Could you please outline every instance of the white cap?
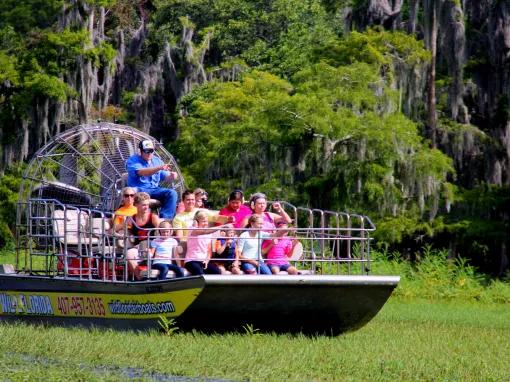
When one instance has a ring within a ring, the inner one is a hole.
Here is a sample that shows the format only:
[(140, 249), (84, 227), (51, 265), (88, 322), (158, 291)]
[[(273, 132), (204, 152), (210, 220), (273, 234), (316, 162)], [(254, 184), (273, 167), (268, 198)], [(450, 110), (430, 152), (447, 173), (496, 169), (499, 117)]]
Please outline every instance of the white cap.
[(154, 150), (154, 144), (152, 140), (144, 140), (140, 142), (139, 146), (140, 150), (147, 150), (151, 149)]

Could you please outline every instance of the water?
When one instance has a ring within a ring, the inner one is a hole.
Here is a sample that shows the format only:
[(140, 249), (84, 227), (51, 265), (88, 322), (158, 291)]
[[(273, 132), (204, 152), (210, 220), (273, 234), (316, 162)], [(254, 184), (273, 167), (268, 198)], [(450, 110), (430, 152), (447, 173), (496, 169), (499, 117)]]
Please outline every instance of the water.
[[(171, 375), (157, 372), (148, 371), (141, 368), (110, 366), (103, 365), (99, 367), (81, 363), (75, 366), (83, 370), (87, 370), (100, 376), (107, 374), (115, 376), (127, 380), (138, 380), (161, 382), (235, 382), (232, 380), (228, 380), (215, 378), (201, 377), (191, 377)], [(70, 365), (65, 362), (40, 356), (18, 353), (8, 353), (3, 355), (8, 358), (26, 363), (29, 365), (38, 364), (48, 367), (57, 368)]]

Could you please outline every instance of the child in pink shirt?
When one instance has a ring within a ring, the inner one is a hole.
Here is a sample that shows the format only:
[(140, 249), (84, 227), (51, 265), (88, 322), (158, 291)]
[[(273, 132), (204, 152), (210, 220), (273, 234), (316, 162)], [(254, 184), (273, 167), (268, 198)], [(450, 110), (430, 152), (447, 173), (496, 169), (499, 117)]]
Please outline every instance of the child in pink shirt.
[(184, 262), (185, 268), (193, 275), (201, 275), (205, 273), (210, 274), (222, 274), (221, 270), (214, 262), (210, 262), (212, 251), (212, 246), (213, 242), (219, 235), (219, 230), (223, 228), (227, 229), (232, 228), (232, 224), (227, 224), (209, 229), (208, 216), (206, 210), (198, 210), (194, 217), (194, 230), (192, 230), (187, 239), (187, 249)]
[(267, 256), (266, 263), (270, 268), (273, 274), (277, 274), (281, 271), (286, 271), (289, 275), (294, 275), (298, 274), (296, 267), (292, 266), (288, 260), (293, 248), (293, 241), (287, 237), (288, 231), (284, 229), (289, 227), (285, 221), (281, 221), (277, 223), (277, 228), (283, 230), (279, 230), (275, 238), (264, 241), (262, 245), (262, 253)]

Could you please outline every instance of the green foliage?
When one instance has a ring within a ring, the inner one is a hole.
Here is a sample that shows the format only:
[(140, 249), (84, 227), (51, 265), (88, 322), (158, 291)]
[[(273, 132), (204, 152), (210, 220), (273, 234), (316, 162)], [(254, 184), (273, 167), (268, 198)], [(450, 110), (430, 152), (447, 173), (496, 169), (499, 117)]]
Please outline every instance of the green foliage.
[(488, 184), (483, 184), (471, 190), (465, 190), (461, 195), (462, 205), (458, 206), (459, 210), (472, 216), (476, 216), (485, 217), (489, 219), (500, 217), (504, 218), (504, 211), (510, 211), (510, 187), (500, 187)]
[(392, 32), (379, 29), (370, 29), (362, 33), (353, 31), (343, 39), (334, 42), (323, 49), (316, 49), (316, 53), (319, 59), (325, 60), (330, 64), (335, 66), (340, 65), (347, 65), (357, 62), (362, 62), (379, 66), (386, 65), (392, 65), (398, 63), (403, 63), (411, 66), (419, 63), (428, 62), (430, 59), (430, 53), (424, 48), (423, 41), (416, 40), (414, 37), (398, 31)]
[(483, 184), (470, 190), (462, 190), (457, 197), (457, 201), (453, 206), (448, 216), (445, 217), (445, 240), (449, 241), (457, 251), (465, 256), (469, 255), (472, 261), (487, 272), (498, 275), (503, 271), (501, 258), (509, 244), (510, 221), (508, 214), (510, 207), (510, 190), (509, 186), (501, 187)]
[(0, 205), (0, 249), (6, 246), (10, 246), (13, 244), (16, 219), (16, 204), (18, 200), (18, 192), (21, 182), (21, 176), (25, 166), (21, 164), (16, 164), (8, 168), (3, 176), (0, 177), (0, 199), (2, 202)]
[(15, 68), (16, 67), (17, 59), (16, 57), (8, 55), (5, 51), (0, 51), (0, 67), (3, 69), (0, 73), (0, 89), (4, 84), (8, 83), (12, 86), (17, 86), (19, 83), (19, 74)]
[(107, 27), (105, 33), (109, 38), (114, 38), (119, 30), (126, 30), (137, 24), (139, 22), (138, 7), (139, 4), (130, 0), (113, 0), (111, 5), (108, 9)]
[(62, 7), (64, 0), (2, 0), (0, 3), (0, 28), (10, 24), (18, 32), (23, 33), (27, 33), (36, 28), (48, 28), (56, 21), (58, 12)]
[(24, 62), (35, 62), (38, 67), (38, 69), (52, 75), (57, 75), (65, 73), (76, 66), (76, 59), (81, 55), (86, 55), (88, 47), (92, 45), (90, 39), (89, 33), (85, 29), (75, 30), (65, 29), (57, 33), (47, 30), (36, 33), (29, 42), (28, 48), (31, 50), (25, 54)]
[(99, 67), (102, 65), (109, 67), (113, 62), (113, 61), (116, 56), (117, 52), (109, 42), (102, 41), (99, 45), (84, 52), (84, 55), (92, 62), (95, 67)]
[[(288, 190), (292, 188), (304, 191), (303, 200), (318, 207), (375, 211), (382, 214), (392, 211), (405, 211), (417, 204), (422, 209), (427, 207), (425, 201), (435, 195), (445, 183), (446, 175), (452, 171), (450, 160), (439, 151), (428, 149), (419, 136), (415, 124), (396, 111), (396, 94), (381, 78), (373, 66), (361, 63), (338, 67), (320, 63), (306, 68), (293, 77), (295, 86), (266, 72), (254, 72), (245, 74), (240, 82), (212, 83), (199, 89), (182, 101), (189, 115), (181, 120), (182, 134), (175, 148), (181, 161), (195, 178), (211, 181), (227, 178), (233, 183), (248, 188), (256, 183), (261, 189), (272, 180), (281, 183), (279, 194), (273, 196), (288, 198)], [(292, 167), (302, 163), (300, 172)], [(296, 177), (304, 180), (296, 183)]]
[[(258, 167), (260, 163), (259, 148), (272, 142), (277, 146), (285, 143), (285, 138), (277, 128), (271, 129), (268, 125), (276, 127), (281, 119), (288, 118), (282, 110), (285, 102), (288, 102), (291, 85), (267, 73), (256, 72), (246, 75), (242, 83), (213, 83), (197, 91), (194, 95), (183, 100), (188, 107), (191, 116), (182, 120), (182, 136), (176, 147), (182, 160), (189, 162), (191, 173), (200, 174), (197, 178), (207, 174), (214, 163), (221, 164), (222, 170), (240, 168), (239, 173), (230, 175), (242, 177), (242, 170), (249, 169), (253, 166)], [(258, 177), (254, 181), (260, 183), (267, 181), (267, 174), (250, 171), (251, 175)], [(221, 125), (229, 128), (219, 129)]]
[(117, 2), (117, 0), (87, 0), (87, 2), (89, 5), (93, 5), (101, 7), (109, 7), (114, 6)]
[[(392, 244), (397, 244), (402, 242), (404, 238), (415, 237), (419, 235), (425, 235), (429, 237), (433, 236), (435, 232), (434, 228), (431, 224), (431, 222), (422, 222), (417, 215), (407, 216), (403, 214), (398, 216), (387, 216), (377, 221), (377, 229), (374, 233), (374, 238), (376, 239), (378, 247), (386, 247)], [(437, 218), (433, 223), (437, 223)]]
[(486, 303), (499, 303), (506, 304), (510, 303), (510, 285), (506, 281), (490, 280), (484, 275), (480, 273), (463, 258), (450, 258), (447, 251), (434, 249), (426, 245), (422, 250), (415, 254), (416, 261), (412, 263), (404, 259), (398, 254), (389, 255), (385, 253), (373, 252), (373, 258), (375, 262), (372, 268), (377, 274), (397, 274), (401, 275), (401, 281), (395, 292), (396, 296), (406, 299), (424, 298), (430, 300), (449, 300), (480, 301)]
[(275, 1), (261, 0), (254, 1), (242, 0), (223, 0), (211, 2), (206, 0), (187, 1), (181, 0), (160, 0), (155, 2), (158, 11), (154, 14), (155, 24), (158, 30), (164, 30), (169, 40), (176, 40), (181, 34), (183, 25), (179, 20), (186, 16), (186, 26), (191, 24), (196, 28), (195, 43), (206, 34), (212, 31), (213, 35), (208, 57), (208, 65), (216, 66), (231, 59), (241, 58), (251, 66), (289, 77), (304, 66), (312, 59), (313, 49), (323, 46), (335, 36), (334, 28), (319, 0), (279, 0)]
[[(426, 62), (430, 57), (421, 44), (405, 34), (371, 30), (366, 33), (353, 33), (343, 39), (335, 39), (325, 32), (320, 44), (315, 44), (313, 60), (305, 54), (309, 63), (300, 64), (287, 71), (283, 63), (266, 67), (274, 72), (292, 76), (290, 84), (260, 71), (247, 74), (238, 82), (227, 84), (213, 83), (196, 90), (180, 101), (190, 116), (181, 119), (182, 135), (175, 149), (193, 178), (217, 182), (219, 190), (230, 184), (249, 188), (257, 184), (261, 188), (267, 185), (271, 191), (289, 197), (290, 190), (303, 194), (293, 202), (304, 202), (319, 207), (374, 212), (381, 215), (407, 213), (417, 219), (422, 212), (436, 206), (438, 198), (451, 198), (453, 189), (446, 181), (446, 175), (453, 172), (451, 160), (438, 150), (430, 150), (420, 137), (416, 125), (399, 112), (398, 94), (393, 85), (395, 65), (411, 67)], [(287, 9), (288, 19), (299, 20), (301, 13)], [(294, 37), (289, 46), (304, 54)], [(269, 42), (263, 41), (259, 51), (270, 51)], [(268, 186), (272, 180), (279, 182), (281, 187)], [(281, 38), (277, 49), (285, 49)], [(279, 5), (273, 4), (270, 10), (275, 11)], [(196, 142), (208, 142), (207, 148)], [(228, 178), (229, 182), (221, 182), (220, 178)], [(257, 65), (265, 67), (262, 60)], [(294, 26), (301, 28), (299, 21)], [(318, 6), (317, 13), (323, 12)]]
[[(63, 30), (57, 24), (59, 12), (76, 12), (83, 16), (87, 7), (107, 7), (105, 33), (113, 42), (119, 29), (132, 31), (138, 25), (142, 8), (146, 10), (148, 35), (138, 56), (126, 59), (125, 65), (136, 71), (160, 58), (163, 45), (170, 42), (178, 75), (182, 75), (189, 64), (196, 67), (203, 58), (206, 74), (232, 72), (232, 66), (258, 69), (232, 84), (209, 84), (184, 97), (181, 102), (189, 114), (176, 129), (184, 134), (175, 149), (187, 178), (193, 184), (209, 187), (212, 201), (223, 203), (225, 194), (232, 188), (242, 186), (249, 192), (259, 188), (276, 197), (325, 208), (354, 210), (374, 214), (380, 218), (379, 231), (384, 244), (404, 242), (414, 235), (425, 238), (452, 235), (458, 240), (472, 243), (472, 248), (485, 256), (492, 251), (491, 241), (505, 240), (509, 222), (498, 215), (483, 212), (504, 210), (506, 204), (482, 192), (486, 200), (470, 202), (467, 192), (447, 219), (429, 221), (445, 203), (448, 207), (457, 197), (457, 191), (446, 179), (463, 180), (453, 175), (452, 161), (438, 150), (430, 150), (420, 137), (417, 125), (400, 114), (399, 73), (418, 70), (431, 59), (422, 42), (401, 32), (391, 32), (376, 28), (362, 33), (354, 31), (343, 37), (339, 14), (342, 7), (361, 8), (369, 4), (363, 0), (158, 0), (140, 3), (124, 0), (95, 0), (71, 3), (63, 0), (5, 0), (0, 3), (0, 134), (3, 145), (15, 141), (18, 127), (49, 99), (50, 110), (58, 103), (78, 95), (66, 84), (84, 60), (97, 68), (113, 71), (116, 52), (111, 43), (91, 41), (89, 31), (75, 24)], [(497, 142), (474, 126), (466, 126), (442, 119), (439, 124), (441, 134), (445, 133), (457, 165), (464, 156), (466, 145), (471, 140), (493, 147)], [(128, 121), (135, 121), (133, 103), (138, 90), (130, 88), (122, 94), (122, 109), (112, 106), (96, 113), (103, 118)], [(470, 58), (464, 73), (469, 76), (488, 65), (488, 54), (482, 42), (474, 45), (476, 59)], [(497, 101), (494, 123), (503, 125), (508, 118), (508, 97), (502, 96)], [(438, 72), (438, 109), (447, 99), (446, 90), (451, 79)], [(194, 28), (191, 44), (181, 44), (183, 28)], [(164, 94), (166, 105), (173, 109), (174, 94)], [(477, 213), (466, 210), (469, 203), (478, 207)]]
[(248, 324), (248, 323), (242, 326), (242, 327), (244, 331), (247, 336), (260, 336), (259, 329), (255, 328), (252, 324)]
[(159, 322), (158, 322), (161, 328), (161, 329), (166, 336), (171, 336), (175, 334), (179, 329), (180, 328), (176, 326), (176, 320), (172, 318), (170, 319), (165, 316), (160, 315), (159, 318)]
[(254, 46), (255, 49), (250, 48), (241, 55), (247, 62), (283, 77), (289, 78), (314, 60), (314, 50), (326, 46), (336, 39), (334, 27), (319, 1), (279, 1), (274, 4), (274, 14), (268, 17), (275, 17), (281, 29), (281, 32), (276, 24), (274, 29), (280, 34), (275, 33), (274, 44), (267, 44), (267, 40), (259, 39)]
[(451, 196), (444, 195), (444, 200), (450, 200), (454, 202), (449, 213), (432, 220), (425, 221), (412, 214), (401, 214), (394, 217), (388, 216), (376, 220), (377, 229), (374, 233), (378, 248), (387, 248), (400, 249), (409, 248), (413, 250), (422, 243), (435, 243), (440, 246), (449, 246), (453, 253), (469, 259), (486, 273), (498, 275), (503, 271), (501, 256), (508, 241), (508, 232), (510, 232), (510, 223), (506, 213), (510, 208), (510, 193), (507, 187), (499, 187), (492, 185), (482, 185), (471, 190), (452, 191), (450, 185), (442, 192)]
[(76, 91), (59, 78), (57, 77), (42, 73), (33, 73), (28, 76), (25, 81), (25, 91), (27, 96), (31, 96), (45, 98), (51, 98), (62, 102), (65, 101), (68, 96), (76, 95)]
[(345, 8), (348, 7), (352, 6), (356, 1), (357, 0), (322, 0), (321, 2), (324, 6), (327, 11), (333, 13), (340, 11)]
[[(95, 47), (87, 29), (67, 28), (56, 32), (57, 28), (53, 28), (58, 12), (63, 6), (63, 1), (47, 1), (29, 0), (21, 2), (14, 2), (7, 0), (0, 5), (0, 66), (4, 69), (0, 75), (0, 123), (2, 142), (12, 142), (17, 125), (28, 118), (33, 110), (49, 100), (51, 105), (77, 96), (77, 91), (67, 84), (69, 76), (77, 67), (80, 57), (97, 67), (104, 66), (113, 70), (112, 62), (117, 52), (109, 43), (103, 41)], [(112, 1), (95, 1), (95, 6), (113, 4)]]

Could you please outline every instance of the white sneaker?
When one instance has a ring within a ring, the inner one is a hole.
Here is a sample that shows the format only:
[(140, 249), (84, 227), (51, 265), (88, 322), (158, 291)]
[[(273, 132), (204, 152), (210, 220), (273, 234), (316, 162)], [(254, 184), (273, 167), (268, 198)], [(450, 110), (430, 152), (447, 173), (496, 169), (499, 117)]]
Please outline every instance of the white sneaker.
[(148, 278), (153, 279), (157, 278), (159, 275), (160, 271), (155, 269), (151, 269), (150, 272), (150, 276), (148, 270), (144, 270), (140, 271), (139, 276), (140, 279), (144, 279)]
[(159, 276), (160, 272), (160, 271), (155, 269), (151, 269), (150, 274), (150, 278), (153, 279), (157, 278)]

